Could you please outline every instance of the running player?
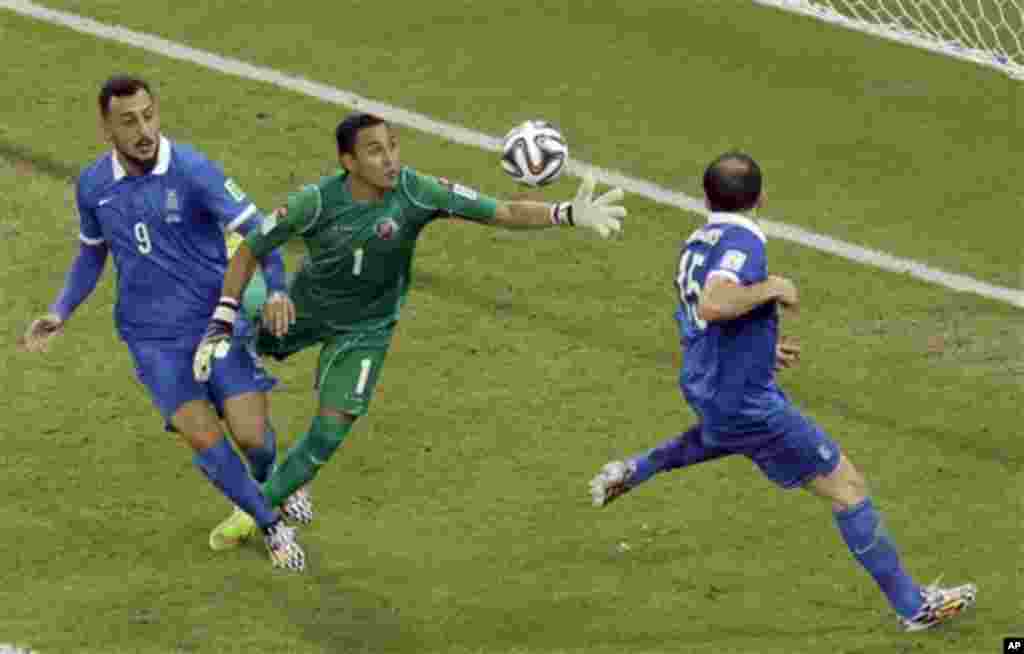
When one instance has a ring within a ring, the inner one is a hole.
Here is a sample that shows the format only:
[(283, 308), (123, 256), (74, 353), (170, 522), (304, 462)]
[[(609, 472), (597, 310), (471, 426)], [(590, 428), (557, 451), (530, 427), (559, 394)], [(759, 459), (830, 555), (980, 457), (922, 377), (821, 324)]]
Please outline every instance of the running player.
[[(246, 234), (260, 226), (263, 217), (234, 181), (226, 178), (219, 167), (189, 145), (170, 141), (161, 134), (158, 103), (147, 82), (136, 77), (116, 76), (104, 83), (98, 98), (100, 118), (112, 151), (98, 159), (79, 176), (76, 189), (80, 226), (80, 250), (70, 269), (65, 286), (47, 314), (33, 321), (24, 336), (24, 347), (31, 351), (47, 351), (50, 340), (62, 332), (73, 311), (93, 292), (103, 272), (108, 253), (112, 251), (117, 271), (116, 327), (135, 360), (136, 372), (171, 430), (179, 432), (193, 449), (195, 464), (224, 495), (253, 515), (263, 533), (274, 566), (303, 568), (304, 554), (278, 512), (267, 506), (256, 480), (266, 480), (276, 457), (276, 437), (268, 419), (267, 393), (276, 383), (241, 339), (225, 341), (209, 380), (199, 384), (192, 374), (192, 357), (218, 299), (226, 265), (224, 231)], [(284, 289), (284, 266), (279, 253), (267, 251), (262, 271), (274, 298)], [(229, 442), (218, 416), (223, 416), (248, 462), (252, 476)]]
[(793, 281), (767, 273), (766, 236), (756, 221), (747, 214), (760, 204), (763, 175), (755, 161), (743, 153), (727, 153), (708, 165), (704, 178), (705, 200), (711, 213), (706, 224), (690, 235), (682, 250), (676, 280), (680, 301), (676, 315), (685, 352), (679, 381), (684, 395), (698, 417), (697, 425), (650, 451), (627, 460), (609, 462), (589, 484), (595, 506), (603, 506), (659, 473), (735, 454), (747, 456), (776, 484), (785, 489), (802, 487), (832, 503), (834, 521), (853, 556), (877, 582), (906, 631), (923, 630), (956, 616), (974, 603), (977, 591), (973, 583), (947, 588), (918, 586), (904, 569), (892, 539), (867, 492), (865, 480), (834, 441), (817, 424), (798, 412), (775, 382), (775, 370), (798, 363), (800, 347), (778, 339), (778, 305), (795, 310), (799, 299)]

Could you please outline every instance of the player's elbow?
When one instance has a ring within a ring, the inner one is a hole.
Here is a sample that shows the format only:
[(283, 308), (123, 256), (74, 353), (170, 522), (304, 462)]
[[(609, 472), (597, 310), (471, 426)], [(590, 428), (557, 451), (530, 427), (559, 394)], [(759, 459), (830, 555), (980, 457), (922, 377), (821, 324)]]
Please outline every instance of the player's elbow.
[(723, 322), (734, 320), (742, 315), (744, 310), (732, 290), (731, 285), (716, 287), (713, 292), (706, 293), (698, 303), (697, 314), (700, 319), (708, 323)]
[(707, 284), (697, 306), (697, 316), (702, 320), (709, 323), (728, 321), (738, 317), (736, 297), (738, 287), (733, 281), (715, 275)]
[(719, 322), (728, 319), (725, 309), (720, 305), (702, 298), (697, 307), (697, 316), (703, 321), (708, 323)]

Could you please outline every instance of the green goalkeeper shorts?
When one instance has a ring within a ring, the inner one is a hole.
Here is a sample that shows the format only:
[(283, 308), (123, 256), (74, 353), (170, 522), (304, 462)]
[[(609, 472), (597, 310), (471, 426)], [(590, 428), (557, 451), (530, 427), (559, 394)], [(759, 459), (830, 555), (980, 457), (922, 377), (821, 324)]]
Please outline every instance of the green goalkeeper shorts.
[(260, 355), (282, 360), (306, 348), (322, 345), (315, 380), (315, 388), (319, 396), (320, 406), (355, 415), (366, 415), (394, 330), (394, 323), (385, 327), (344, 332), (336, 332), (314, 318), (300, 319), (290, 327), (288, 334), (279, 339), (261, 328), (261, 308), (266, 299), (266, 288), (261, 277), (253, 277), (246, 290), (243, 305), (253, 327), (251, 338), (255, 350)]
[(389, 329), (338, 334), (325, 341), (319, 356), (315, 385), (319, 398), (320, 407), (332, 409), (358, 417), (366, 414), (389, 347), (393, 330)]

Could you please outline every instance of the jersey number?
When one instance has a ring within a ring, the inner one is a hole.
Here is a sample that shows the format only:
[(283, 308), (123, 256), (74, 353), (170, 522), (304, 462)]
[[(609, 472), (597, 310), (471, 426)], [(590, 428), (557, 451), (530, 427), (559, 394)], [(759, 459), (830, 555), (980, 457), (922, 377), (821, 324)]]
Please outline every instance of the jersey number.
[(690, 317), (692, 323), (700, 330), (706, 329), (707, 322), (699, 317), (697, 309), (699, 304), (702, 290), (700, 286), (694, 278), (694, 272), (697, 267), (703, 265), (705, 261), (705, 255), (697, 254), (687, 250), (683, 255), (680, 262), (677, 283), (684, 309)]
[(362, 273), (364, 254), (364, 248), (357, 248), (354, 252), (354, 260), (352, 272), (352, 276), (358, 276)]
[(368, 358), (363, 358), (360, 363), (361, 368), (360, 373), (355, 390), (355, 395), (362, 395), (365, 391), (367, 384), (368, 383), (372, 365), (372, 360)]
[(139, 252), (143, 254), (149, 254), (152, 250), (152, 242), (146, 224), (138, 221), (134, 226), (134, 234)]

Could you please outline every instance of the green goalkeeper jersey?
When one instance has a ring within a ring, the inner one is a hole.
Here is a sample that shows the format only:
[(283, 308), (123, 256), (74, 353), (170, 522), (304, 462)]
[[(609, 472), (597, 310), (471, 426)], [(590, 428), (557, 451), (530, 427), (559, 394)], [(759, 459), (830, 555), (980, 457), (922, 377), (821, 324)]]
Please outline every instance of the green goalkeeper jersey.
[(261, 230), (250, 233), (245, 241), (259, 259), (296, 236), (304, 239), (309, 255), (292, 282), (290, 295), (296, 307), (296, 327), (308, 337), (315, 335), (322, 339), (340, 332), (374, 330), (389, 326), (397, 320), (411, 281), (411, 266), (417, 237), (425, 226), (437, 217), (455, 215), (478, 221), (489, 221), (495, 216), (497, 201), (465, 187), (403, 168), (395, 188), (378, 201), (367, 203), (352, 200), (344, 173), (329, 176), (289, 196), (286, 215), (265, 220)]

